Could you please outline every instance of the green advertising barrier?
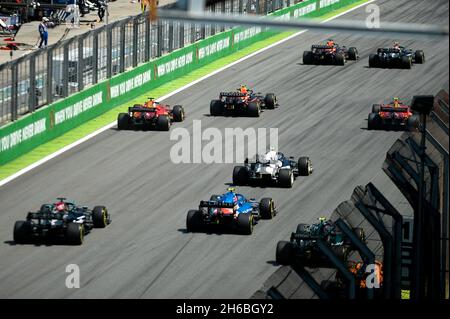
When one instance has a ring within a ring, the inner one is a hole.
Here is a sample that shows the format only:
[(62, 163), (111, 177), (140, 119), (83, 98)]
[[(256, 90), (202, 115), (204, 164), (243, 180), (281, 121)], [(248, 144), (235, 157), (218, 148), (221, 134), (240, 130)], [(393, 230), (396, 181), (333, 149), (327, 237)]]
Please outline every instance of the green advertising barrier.
[[(28, 152), (34, 148), (57, 137), (105, 112), (165, 83), (169, 82), (193, 70), (244, 48), (254, 43), (270, 37), (279, 32), (274, 30), (265, 30), (260, 27), (252, 27), (248, 28), (235, 28), (215, 35), (173, 52), (156, 60), (144, 64), (134, 69), (118, 75), (112, 78), (23, 117), (17, 121), (0, 128), (0, 166)], [(308, 0), (286, 8), (282, 9), (270, 14), (281, 19), (294, 19), (302, 17), (318, 17), (361, 0)]]

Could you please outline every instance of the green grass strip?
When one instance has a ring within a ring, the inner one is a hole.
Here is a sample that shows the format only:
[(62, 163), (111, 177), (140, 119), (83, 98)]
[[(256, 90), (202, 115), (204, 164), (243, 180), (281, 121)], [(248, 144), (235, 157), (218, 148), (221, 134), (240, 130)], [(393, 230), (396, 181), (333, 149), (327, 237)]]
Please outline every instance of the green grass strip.
[[(56, 138), (35, 148), (26, 154), (6, 164), (0, 166), (0, 180), (5, 178), (38, 161), (49, 155), (103, 127), (117, 119), (117, 114), (127, 110), (128, 106), (133, 104), (142, 102), (148, 96), (153, 96), (157, 98), (165, 95), (219, 69), (252, 53), (288, 37), (299, 31), (287, 31), (275, 35), (267, 39), (255, 43), (240, 51), (223, 58), (217, 60), (205, 66), (195, 70), (177, 79), (167, 83), (140, 96), (103, 114)], [(369, 0), (362, 0), (350, 5), (339, 9), (329, 13), (316, 19), (325, 20), (336, 15), (368, 1)]]

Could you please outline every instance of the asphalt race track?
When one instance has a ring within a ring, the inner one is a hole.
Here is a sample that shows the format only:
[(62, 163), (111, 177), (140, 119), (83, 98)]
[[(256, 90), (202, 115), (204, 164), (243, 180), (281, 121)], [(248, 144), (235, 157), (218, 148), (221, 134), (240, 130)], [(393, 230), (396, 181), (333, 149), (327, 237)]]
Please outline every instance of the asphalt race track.
[[(292, 156), (310, 155), (315, 170), (312, 176), (298, 179), (292, 189), (241, 187), (238, 191), (255, 198), (273, 197), (280, 213), (271, 221), (263, 221), (257, 225), (252, 236), (214, 233), (208, 234), (192, 234), (184, 232), (187, 209), (197, 208), (200, 199), (208, 199), (212, 193), (222, 193), (230, 182), (233, 164), (172, 164), (169, 151), (175, 142), (169, 140), (169, 132), (118, 131), (111, 129), (54, 159), (0, 188), (0, 298), (249, 298), (275, 270), (275, 247), (278, 240), (287, 239), (299, 222), (312, 222), (321, 216), (328, 216), (340, 202), (349, 198), (355, 186), (371, 181), (401, 208), (406, 208), (405, 203), (381, 169), (386, 152), (402, 132), (367, 131), (367, 117), (373, 103), (387, 101), (395, 95), (407, 100), (415, 94), (435, 94), (442, 88), (449, 88), (448, 41), (428, 40), (402, 40), (403, 45), (425, 50), (426, 63), (407, 70), (368, 69), (368, 55), (379, 47), (392, 45), (393, 39), (307, 32), (222, 72), (168, 99), (166, 104), (184, 104), (188, 118), (171, 128), (185, 127), (192, 131), (193, 119), (201, 119), (203, 128), (216, 127), (220, 129), (238, 127), (279, 128), (280, 151)], [(106, 229), (94, 230), (80, 247), (57, 245), (15, 245), (12, 236), (14, 222), (25, 217), (27, 211), (38, 209), (42, 202), (50, 202), (61, 194), (89, 207), (102, 203), (109, 208), (113, 221)], [(278, 109), (265, 111), (260, 118), (209, 117), (209, 102), (224, 90), (235, 90), (242, 82), (260, 92), (276, 92), (280, 105)], [(448, 23), (448, 1), (382, 1), (375, 2), (381, 6), (382, 20), (421, 23)], [(355, 46), (360, 50), (361, 59), (341, 67), (327, 66), (304, 66), (301, 62), (302, 53), (313, 44), (326, 40), (330, 36), (342, 45)], [(80, 265), (81, 289), (67, 289), (65, 267), (70, 264)], [(363, 7), (341, 17), (345, 19), (365, 19), (366, 13)]]

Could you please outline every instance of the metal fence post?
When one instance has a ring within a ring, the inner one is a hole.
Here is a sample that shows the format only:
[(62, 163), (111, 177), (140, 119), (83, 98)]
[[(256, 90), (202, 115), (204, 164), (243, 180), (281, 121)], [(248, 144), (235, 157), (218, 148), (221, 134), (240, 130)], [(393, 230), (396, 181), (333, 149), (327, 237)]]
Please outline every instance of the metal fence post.
[(172, 21), (169, 22), (169, 26), (168, 33), (169, 31), (168, 38), (168, 52), (172, 52), (173, 51), (174, 43), (174, 25)]
[(83, 73), (84, 73), (84, 40), (81, 36), (78, 40), (78, 68), (77, 72), (78, 84), (78, 91), (80, 91), (84, 89)]
[(119, 72), (122, 73), (125, 71), (125, 23), (124, 23), (120, 25), (120, 63)]
[(197, 37), (196, 36), (196, 28), (194, 23), (191, 23), (190, 28), (190, 32), (191, 32), (190, 36), (191, 38), (190, 42), (191, 44), (195, 42), (196, 42)]
[(17, 63), (13, 63), (11, 67), (11, 115), (11, 119), (12, 121), (17, 120), (18, 116), (18, 65)]
[(106, 76), (107, 78), (111, 78), (112, 74), (112, 29), (109, 25), (104, 29), (106, 30), (107, 40), (107, 52), (106, 71)]
[[(47, 91), (46, 98), (47, 96), (46, 103), (49, 104), (53, 102), (53, 52), (53, 48), (51, 49), (47, 49), (47, 70), (46, 89)], [(57, 84), (60, 85), (60, 83)]]
[(202, 24), (201, 27), (201, 32), (200, 37), (201, 39), (205, 39), (206, 33), (206, 29), (204, 24)]
[[(216, 27), (216, 25), (215, 24), (211, 24), (211, 36), (215, 35)], [(211, 12), (214, 13), (216, 12), (216, 3), (213, 3), (211, 6)]]
[(29, 75), (29, 79), (30, 83), (29, 90), (29, 107), (28, 112), (33, 112), (36, 108), (38, 104), (37, 102), (36, 85), (36, 67), (35, 69), (36, 64), (35, 63), (36, 57), (35, 55), (31, 55), (29, 62), (29, 68), (30, 66)]
[(98, 80), (98, 63), (99, 59), (98, 40), (98, 33), (94, 33), (93, 38), (93, 62), (92, 60), (93, 73), (92, 84), (97, 84)]
[[(225, 14), (226, 10), (226, 1), (224, 0), (221, 3), (221, 13), (224, 14)], [(221, 33), (222, 32), (225, 31), (225, 27), (223, 24), (220, 28)]]
[(156, 56), (159, 57), (162, 55), (163, 48), (162, 48), (164, 44), (163, 33), (163, 25), (161, 21), (162, 20), (158, 20), (158, 28), (157, 32), (158, 36), (157, 43), (157, 49)]
[(185, 45), (185, 27), (184, 22), (180, 22), (179, 33), (179, 48), (183, 48)]
[(138, 18), (135, 18), (131, 21), (133, 21), (133, 44), (133, 53), (132, 66), (135, 67), (138, 65)]
[(239, 13), (243, 13), (243, 0), (239, 0), (239, 5), (238, 3), (239, 6), (238, 11)]
[(63, 98), (68, 96), (68, 85), (69, 65), (69, 44), (71, 43), (66, 43), (63, 48), (63, 73), (62, 94)]
[(150, 20), (146, 18), (145, 20), (144, 18), (145, 24), (145, 53), (144, 51), (145, 56), (144, 58), (146, 62), (150, 60), (151, 58), (151, 29)]

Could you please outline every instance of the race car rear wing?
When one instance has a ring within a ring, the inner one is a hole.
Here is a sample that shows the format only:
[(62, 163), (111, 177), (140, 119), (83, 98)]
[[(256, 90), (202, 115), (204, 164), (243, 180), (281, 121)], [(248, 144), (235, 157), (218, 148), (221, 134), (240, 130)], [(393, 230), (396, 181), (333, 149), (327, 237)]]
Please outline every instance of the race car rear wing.
[(155, 112), (156, 110), (156, 108), (151, 107), (153, 108), (137, 107), (129, 107), (128, 110), (129, 113), (138, 112), (142, 113), (149, 112)]
[(238, 92), (221, 92), (220, 95), (220, 97), (243, 97), (247, 96), (247, 94)]
[(64, 214), (62, 213), (42, 212), (29, 212), (27, 215), (27, 219), (44, 220), (63, 220), (64, 216)]
[(396, 112), (401, 113), (408, 112), (408, 108), (406, 107), (385, 107), (387, 106), (383, 107), (384, 106), (380, 107), (380, 111), (383, 112), (392, 112), (392, 113)]
[(217, 201), (201, 201), (199, 207), (202, 208), (234, 208), (234, 204), (230, 203), (226, 203)]
[(382, 53), (400, 53), (401, 51), (400, 49), (390, 48), (379, 48), (378, 47), (377, 52)]
[(312, 47), (310, 48), (315, 49), (330, 49), (333, 47), (326, 45), (312, 45)]

